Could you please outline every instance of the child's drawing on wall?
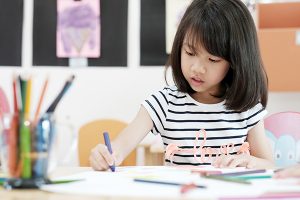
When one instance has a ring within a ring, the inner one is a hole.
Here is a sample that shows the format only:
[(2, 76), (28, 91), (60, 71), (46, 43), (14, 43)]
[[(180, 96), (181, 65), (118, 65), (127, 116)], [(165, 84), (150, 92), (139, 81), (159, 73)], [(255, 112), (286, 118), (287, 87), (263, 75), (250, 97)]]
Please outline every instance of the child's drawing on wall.
[(57, 14), (58, 12), (57, 21), (57, 57), (100, 57), (100, 0), (86, 0), (82, 1), (66, 0), (57, 0)]

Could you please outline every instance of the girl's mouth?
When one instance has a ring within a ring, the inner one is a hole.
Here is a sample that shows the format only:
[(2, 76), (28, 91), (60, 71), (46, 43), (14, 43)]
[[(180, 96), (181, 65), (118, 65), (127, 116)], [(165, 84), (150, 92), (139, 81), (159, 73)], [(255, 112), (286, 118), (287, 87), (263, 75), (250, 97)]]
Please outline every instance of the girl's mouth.
[(203, 84), (205, 82), (203, 80), (196, 78), (191, 78), (191, 81), (194, 86), (199, 86)]

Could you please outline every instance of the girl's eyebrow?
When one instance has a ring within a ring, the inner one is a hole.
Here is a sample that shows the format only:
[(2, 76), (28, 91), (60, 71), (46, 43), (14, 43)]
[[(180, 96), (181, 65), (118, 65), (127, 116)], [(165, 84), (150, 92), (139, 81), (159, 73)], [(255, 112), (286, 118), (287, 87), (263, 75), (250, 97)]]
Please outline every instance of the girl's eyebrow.
[(184, 42), (183, 41), (183, 46), (187, 46), (191, 48), (194, 48), (194, 46), (189, 44), (190, 43)]
[[(196, 51), (194, 52), (198, 51), (198, 49), (194, 47), (195, 46), (188, 44), (190, 43), (185, 42), (184, 41), (182, 46), (186, 46), (193, 51)], [(218, 56), (208, 53), (209, 55), (218, 59), (223, 60), (223, 58), (219, 56)]]
[(190, 44), (186, 42), (184, 42), (183, 45), (185, 47), (187, 47), (194, 52), (197, 52), (198, 50), (195, 46)]

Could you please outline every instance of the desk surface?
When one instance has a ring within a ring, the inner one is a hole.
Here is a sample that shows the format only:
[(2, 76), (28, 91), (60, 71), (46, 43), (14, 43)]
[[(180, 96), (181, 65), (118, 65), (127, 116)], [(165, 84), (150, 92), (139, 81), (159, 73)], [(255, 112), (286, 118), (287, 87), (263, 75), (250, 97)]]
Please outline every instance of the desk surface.
[[(120, 200), (118, 199), (125, 200), (134, 200), (135, 198), (122, 197), (100, 196), (102, 197), (97, 196), (79, 195), (73, 195), (65, 194), (53, 193), (42, 191), (37, 189), (15, 190), (8, 191), (0, 187), (0, 199), (11, 200), (42, 200), (40, 199), (47, 200), (64, 200), (68, 199), (77, 200)], [(49, 176), (52, 178), (70, 175), (81, 172), (83, 172), (93, 170), (89, 167), (62, 167), (57, 169)], [(147, 200), (152, 198), (143, 198), (143, 200)]]
[[(158, 192), (156, 187), (155, 190), (149, 190), (149, 186), (147, 186), (147, 190), (148, 191), (144, 190), (148, 195), (142, 197), (134, 196), (107, 195), (104, 195), (100, 193), (101, 195), (94, 196), (90, 195), (66, 194), (54, 193), (43, 191), (35, 189), (27, 190), (15, 190), (7, 191), (0, 187), (0, 199), (11, 200), (38, 200), (42, 199), (49, 200), (63, 200), (67, 199), (84, 200), (104, 200), (108, 199), (111, 200), (115, 200), (119, 199), (124, 200), (140, 199), (144, 200), (153, 199), (153, 193), (148, 193), (154, 191)], [(102, 174), (97, 172), (92, 171), (92, 169), (88, 167), (65, 167), (61, 168), (57, 168), (54, 172), (50, 174), (50, 178), (57, 178), (71, 175), (75, 174), (91, 174), (93, 179), (96, 174), (101, 176), (101, 180), (105, 181), (105, 176), (102, 175), (109, 175), (105, 173)], [(228, 192), (228, 189), (236, 191), (236, 188), (245, 189), (244, 186), (240, 186), (236, 185), (233, 188), (232, 185), (228, 185), (229, 183), (220, 182), (216, 182), (212, 183), (207, 182), (206, 184), (209, 184), (207, 190), (210, 191), (210, 196), (206, 195), (206, 197), (211, 197), (211, 193), (218, 193), (217, 188), (225, 190)], [(115, 191), (114, 188), (119, 188), (123, 186), (116, 184), (111, 185), (107, 184), (109, 181), (103, 185), (102, 181), (102, 186), (97, 184), (100, 188), (107, 186), (105, 190), (112, 190), (113, 195)], [(299, 185), (294, 185), (290, 187), (295, 187), (298, 188), (294, 191), (296, 196), (300, 198), (300, 192)], [(205, 191), (195, 191), (193, 192), (200, 192), (196, 194), (197, 199), (201, 198), (201, 194), (205, 198)], [(162, 193), (166, 193), (166, 191), (171, 191), (165, 188), (161, 189), (160, 187), (160, 196)], [(173, 194), (174, 199), (181, 199), (184, 197), (182, 196), (175, 197)], [(162, 196), (166, 198), (155, 198), (158, 199), (171, 199), (166, 196)], [(132, 189), (134, 190), (129, 190), (131, 191), (138, 192), (137, 188)], [(120, 177), (122, 174), (122, 169), (120, 169)], [(119, 180), (121, 179), (112, 179), (112, 181)], [(170, 171), (169, 167), (164, 169)], [(163, 174), (168, 173), (162, 170)], [(185, 179), (187, 178), (185, 174), (183, 174)], [(143, 175), (146, 171), (142, 171)], [(76, 184), (75, 188), (79, 188)], [(71, 191), (72, 194), (74, 189), (73, 188)], [(176, 176), (176, 180), (179, 178)], [(299, 179), (295, 180), (299, 182)], [(289, 184), (287, 181), (285, 184)], [(257, 185), (260, 187), (263, 185)], [(248, 190), (254, 188), (248, 188)], [(152, 195), (152, 197), (146, 197)], [(204, 180), (201, 180), (201, 184), (202, 182)], [(288, 190), (291, 192), (293, 190)], [(167, 192), (169, 196), (169, 194), (171, 193)], [(90, 192), (86, 194), (91, 194)], [(111, 177), (108, 178), (111, 180)], [(282, 182), (280, 185), (282, 186)], [(292, 188), (285, 188), (290, 189)], [(269, 182), (267, 183), (273, 183)], [(74, 185), (72, 187), (74, 188)], [(232, 193), (229, 194), (232, 195)], [(81, 173), (80, 172), (85, 172)], [(196, 198), (191, 198), (194, 199)], [(135, 170), (136, 173), (136, 169)]]
[[(85, 199), (86, 200), (98, 200), (113, 199), (110, 197), (105, 197), (101, 198), (93, 196), (79, 195), (70, 195), (54, 193), (46, 192), (39, 190), (35, 189), (25, 190), (14, 190), (8, 191), (2, 188), (0, 188), (0, 199), (11, 200), (42, 200), (40, 199), (49, 200), (64, 200), (68, 199), (81, 200)], [(63, 167), (54, 171), (51, 175), (51, 177), (58, 177), (67, 175), (71, 175), (79, 172), (88, 171), (92, 169), (88, 167)]]

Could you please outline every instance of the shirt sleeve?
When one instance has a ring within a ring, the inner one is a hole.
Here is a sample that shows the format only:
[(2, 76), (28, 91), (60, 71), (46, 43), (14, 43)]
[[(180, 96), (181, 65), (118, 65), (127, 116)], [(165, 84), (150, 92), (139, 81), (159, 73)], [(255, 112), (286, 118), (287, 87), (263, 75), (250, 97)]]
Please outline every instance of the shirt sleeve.
[(164, 126), (166, 119), (168, 108), (169, 103), (168, 98), (168, 93), (167, 88), (166, 88), (162, 90), (157, 92), (158, 93), (153, 94), (145, 100), (142, 104), (145, 108), (149, 114), (152, 120), (154, 125), (152, 130), (150, 131), (155, 134), (159, 134), (164, 130)]
[(252, 128), (254, 126), (260, 121), (267, 115), (267, 111), (265, 109), (262, 105), (263, 104), (259, 103), (256, 105), (248, 111), (248, 117), (247, 124), (248, 130)]

